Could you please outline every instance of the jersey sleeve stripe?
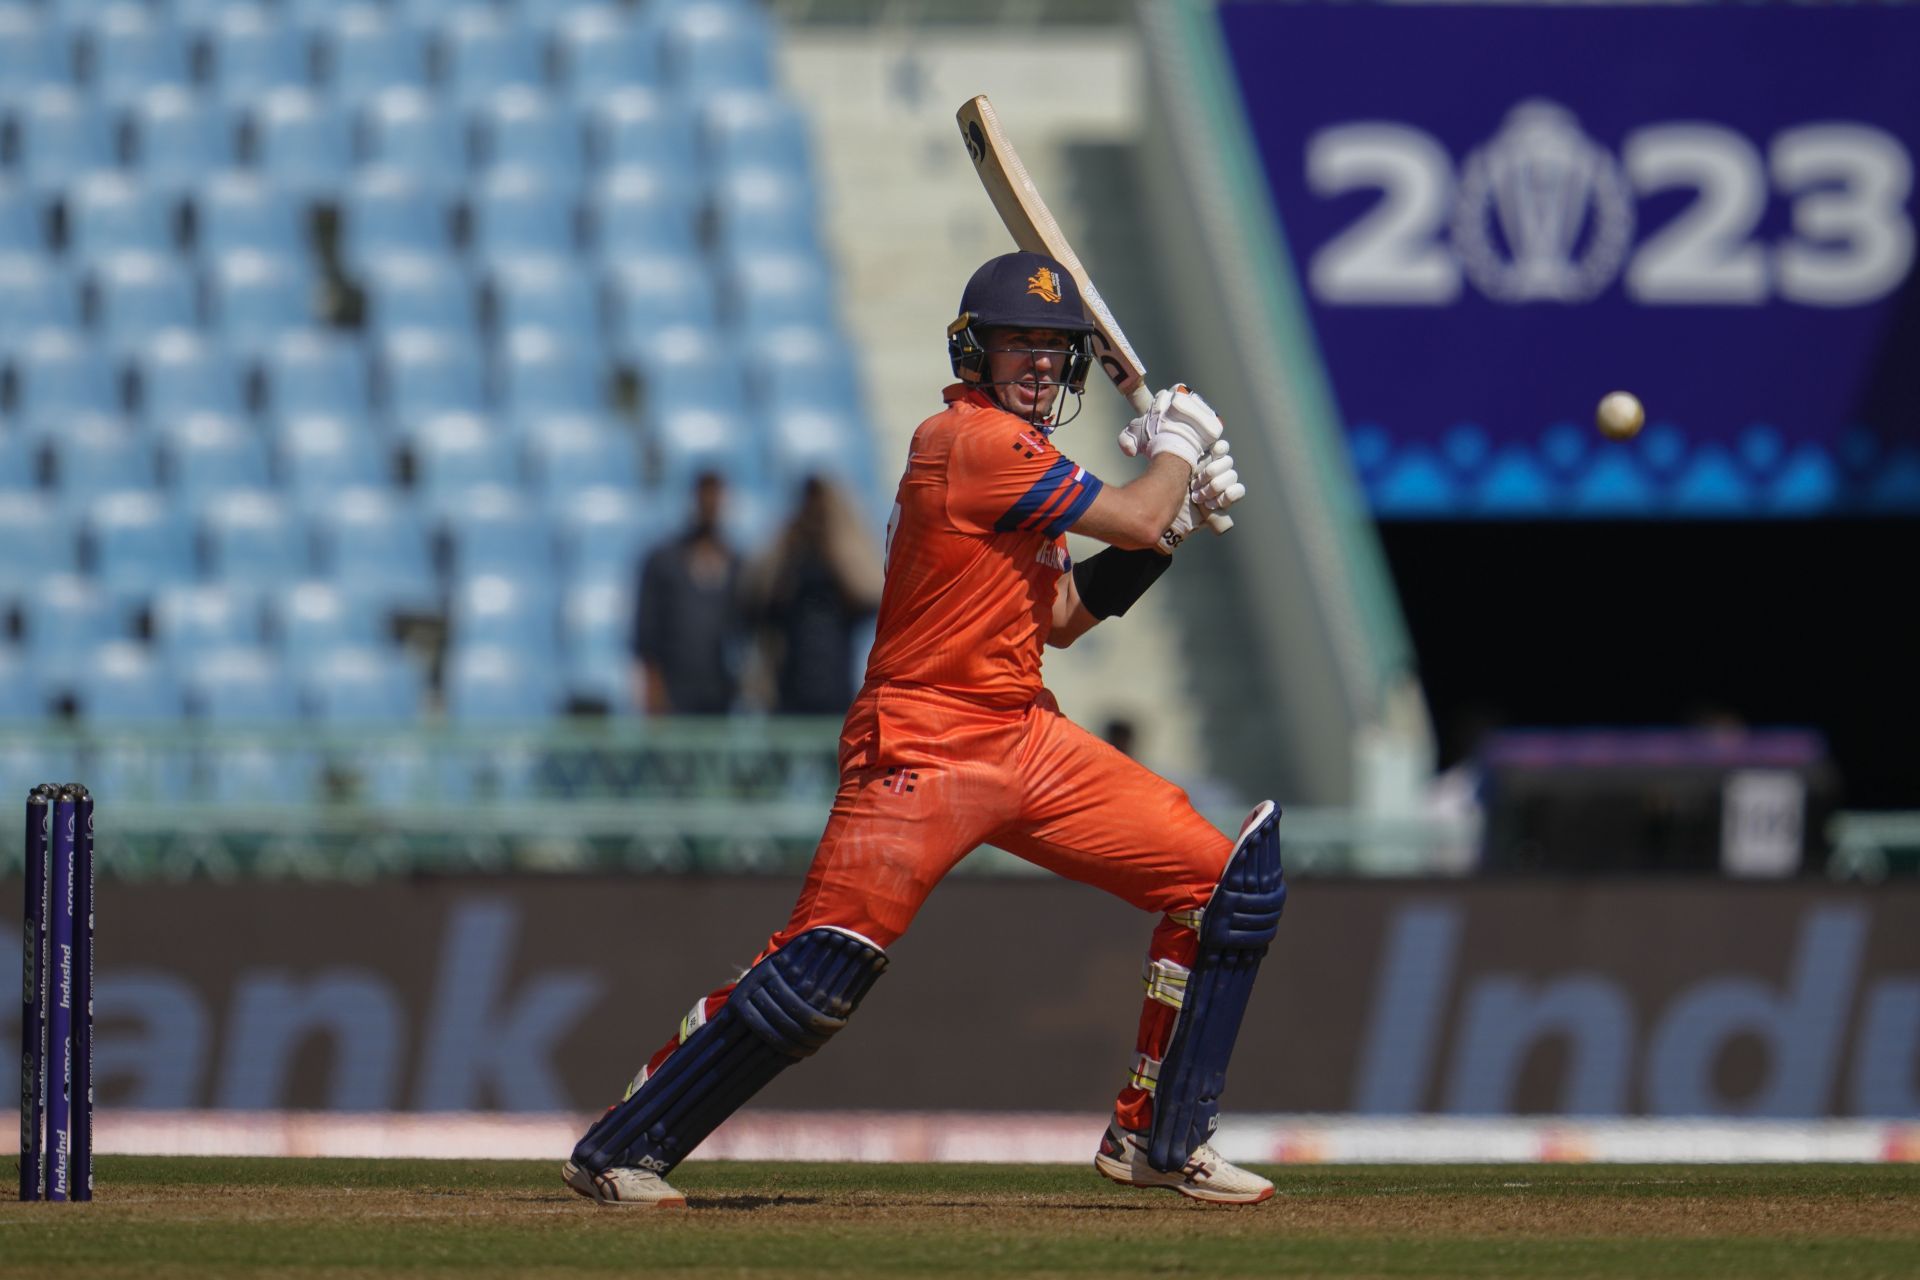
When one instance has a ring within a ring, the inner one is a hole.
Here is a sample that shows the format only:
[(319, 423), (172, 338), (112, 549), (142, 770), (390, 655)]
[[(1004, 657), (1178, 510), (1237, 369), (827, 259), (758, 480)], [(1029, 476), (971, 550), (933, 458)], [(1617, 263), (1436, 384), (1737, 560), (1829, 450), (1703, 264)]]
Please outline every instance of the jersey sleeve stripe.
[(1008, 532), (1015, 531), (1045, 505), (1050, 498), (1054, 497), (1062, 486), (1068, 484), (1077, 468), (1071, 461), (1063, 457), (1056, 460), (1013, 506), (994, 523), (995, 532)]
[(1060, 511), (1073, 502), (1080, 492), (1081, 483), (1088, 476), (1084, 469), (1076, 467), (1070, 480), (1064, 484), (1024, 523), (1023, 528), (1029, 530), (1043, 530)]
[(1056, 536), (1070, 528), (1093, 502), (1103, 487), (1103, 482), (1090, 473), (1083, 472), (1081, 481), (1073, 498), (1048, 524), (1044, 532), (1051, 536)]

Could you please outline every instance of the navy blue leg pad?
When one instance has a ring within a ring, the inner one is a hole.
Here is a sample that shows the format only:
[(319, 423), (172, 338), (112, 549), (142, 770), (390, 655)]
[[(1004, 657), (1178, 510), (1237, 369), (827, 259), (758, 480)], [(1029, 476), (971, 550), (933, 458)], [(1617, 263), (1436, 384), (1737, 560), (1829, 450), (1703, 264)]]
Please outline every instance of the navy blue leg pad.
[(1154, 1115), (1148, 1150), (1150, 1164), (1162, 1171), (1181, 1170), (1194, 1149), (1208, 1141), (1218, 1122), (1219, 1100), (1225, 1086), (1227, 1068), (1261, 961), (1275, 938), (1286, 897), (1277, 830), (1280, 812), (1276, 806), (1259, 825), (1241, 838), (1201, 918), (1197, 955), (1154, 1092)]
[(717, 1126), (788, 1065), (817, 1051), (845, 1022), (889, 963), (883, 950), (855, 933), (833, 928), (815, 928), (802, 934), (746, 972), (720, 1010), (688, 1037), (644, 1083), (593, 1125), (574, 1150), (573, 1162), (592, 1171), (637, 1166), (665, 1174), (692, 1152)]

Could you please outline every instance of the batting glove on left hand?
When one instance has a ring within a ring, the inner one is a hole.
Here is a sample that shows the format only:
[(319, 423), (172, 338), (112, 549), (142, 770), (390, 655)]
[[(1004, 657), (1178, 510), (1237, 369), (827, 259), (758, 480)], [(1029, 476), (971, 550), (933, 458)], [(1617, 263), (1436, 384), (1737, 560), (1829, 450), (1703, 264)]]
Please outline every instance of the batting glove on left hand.
[(1196, 468), (1225, 432), (1219, 417), (1201, 397), (1181, 384), (1156, 394), (1148, 413), (1131, 421), (1118, 439), (1121, 451), (1131, 457), (1146, 452), (1150, 457), (1170, 452)]

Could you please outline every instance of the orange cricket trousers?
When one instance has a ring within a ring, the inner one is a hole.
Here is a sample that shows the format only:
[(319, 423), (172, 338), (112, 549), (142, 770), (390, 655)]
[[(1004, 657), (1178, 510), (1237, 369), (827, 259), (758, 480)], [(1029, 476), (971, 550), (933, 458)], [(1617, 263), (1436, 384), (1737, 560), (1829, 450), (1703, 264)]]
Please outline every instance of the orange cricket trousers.
[[(1150, 939), (1148, 957), (1191, 967), (1196, 947), (1195, 923), (1224, 870), (1233, 843), (1193, 809), (1184, 792), (1067, 719), (1047, 691), (1025, 709), (988, 708), (925, 688), (886, 686), (861, 691), (841, 734), (839, 790), (798, 900), (787, 924), (769, 939), (761, 959), (807, 930), (828, 925), (853, 930), (885, 949), (903, 935), (935, 885), (972, 849), (990, 843), (1059, 875), (1100, 888), (1162, 917)], [(1144, 1001), (1136, 1050), (1155, 1063), (1164, 1055), (1176, 1010), (1149, 997)], [(731, 983), (709, 994), (640, 1075), (643, 1082), (731, 994)], [(1138, 1085), (1138, 1063), (1115, 1108), (1123, 1125), (1137, 1130), (1151, 1125), (1152, 1094)]]

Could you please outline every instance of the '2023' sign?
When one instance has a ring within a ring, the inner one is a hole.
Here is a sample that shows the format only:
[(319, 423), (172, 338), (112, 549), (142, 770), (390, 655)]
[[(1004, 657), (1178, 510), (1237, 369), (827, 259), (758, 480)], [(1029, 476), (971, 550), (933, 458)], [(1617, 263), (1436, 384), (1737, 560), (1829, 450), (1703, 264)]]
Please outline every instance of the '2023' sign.
[[(1902, 284), (1913, 262), (1912, 161), (1900, 139), (1872, 125), (1841, 121), (1810, 122), (1775, 133), (1763, 153), (1743, 133), (1709, 122), (1673, 122), (1647, 126), (1625, 135), (1618, 157), (1583, 132), (1571, 111), (1536, 98), (1516, 105), (1495, 137), (1469, 154), (1458, 170), (1443, 145), (1424, 130), (1396, 123), (1356, 122), (1325, 128), (1308, 139), (1305, 161), (1308, 186), (1323, 198), (1376, 189), (1381, 198), (1314, 252), (1307, 274), (1321, 303), (1350, 306), (1443, 306), (1455, 301), (1467, 281), (1495, 302), (1578, 304), (1598, 296), (1618, 279), (1628, 299), (1647, 305), (1760, 305), (1774, 299), (1829, 309), (1872, 304)], [(1692, 191), (1681, 211), (1641, 241), (1635, 237), (1638, 198)], [(1776, 235), (1761, 234), (1771, 194), (1786, 201), (1786, 230)]]

